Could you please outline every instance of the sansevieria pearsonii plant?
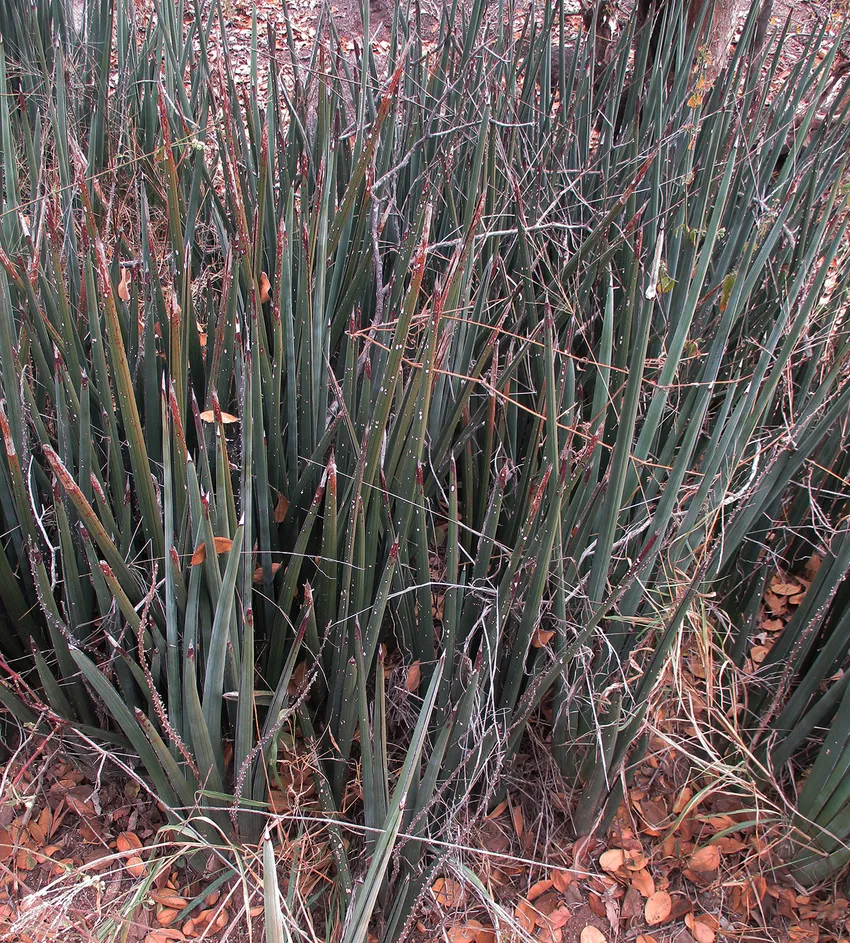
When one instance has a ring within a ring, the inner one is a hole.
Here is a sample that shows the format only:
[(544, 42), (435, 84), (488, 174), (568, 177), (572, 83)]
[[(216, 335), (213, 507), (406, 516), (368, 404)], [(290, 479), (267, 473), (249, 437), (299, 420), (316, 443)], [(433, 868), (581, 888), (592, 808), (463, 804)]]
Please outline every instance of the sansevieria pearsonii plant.
[[(61, 721), (132, 753), (168, 811), (247, 840), (258, 840), (282, 731), (294, 730), (311, 760), (334, 859), (334, 889), (321, 905), (349, 943), (364, 940), (377, 907), (386, 941), (400, 937), (446, 848), (496, 796), (530, 722), (543, 725), (560, 768), (580, 788), (573, 821), (583, 835), (617, 804), (628, 764), (640, 755), (645, 722), (686, 615), (698, 595), (719, 590), (741, 614), (738, 634), (718, 638), (733, 662), (745, 652), (758, 573), (803, 559), (802, 531), (827, 554), (832, 599), (845, 577), (848, 378), (847, 268), (834, 265), (845, 239), (848, 124), (824, 99), (837, 46), (821, 57), (822, 30), (776, 90), (782, 35), (750, 62), (754, 13), (718, 81), (706, 85), (697, 42), (675, 3), (665, 7), (659, 44), (626, 31), (603, 68), (583, 35), (566, 63), (566, 11), (560, 2), (525, 20), (515, 42), (512, 5), (447, 7), (431, 45), (399, 5), (387, 54), (342, 55), (333, 20), (324, 12), (309, 64), (298, 60), (290, 26), (267, 42), (292, 53), (285, 68), (274, 55), (260, 96), (256, 18), (248, 88), (236, 84), (221, 4), (159, 4), (144, 29), (128, 0), (87, 3), (81, 23), (57, 0), (26, 6), (0, 2), (3, 200), (0, 234), (0, 364), (2, 388), (0, 700), (23, 723)], [(786, 629), (791, 676), (763, 675), (751, 726), (758, 744), (772, 728), (802, 732), (772, 763), (807, 756), (814, 728), (839, 721), (847, 636), (819, 608)], [(811, 787), (800, 810), (808, 830), (847, 814), (842, 790), (818, 805)], [(267, 920), (272, 939), (288, 935), (265, 840)], [(803, 488), (824, 488), (829, 507), (800, 500)], [(399, 673), (414, 715), (393, 707)]]

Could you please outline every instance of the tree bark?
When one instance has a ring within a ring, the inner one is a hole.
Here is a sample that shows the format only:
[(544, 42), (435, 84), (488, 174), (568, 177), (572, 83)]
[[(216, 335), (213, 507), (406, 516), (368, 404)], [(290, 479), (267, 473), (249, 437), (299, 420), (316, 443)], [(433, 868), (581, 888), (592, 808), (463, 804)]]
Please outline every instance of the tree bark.
[[(724, 65), (735, 32), (739, 17), (753, 5), (753, 0), (690, 0), (688, 11), (688, 27), (694, 30), (701, 21), (702, 43), (708, 54), (710, 72), (716, 75)], [(765, 5), (772, 7), (773, 0), (769, 0)]]
[[(761, 8), (756, 26), (754, 40), (754, 51), (759, 52), (765, 41), (772, 11), (774, 0), (689, 0), (687, 21), (690, 29), (700, 28), (702, 33), (702, 45), (706, 48), (711, 66), (711, 71), (715, 74), (722, 68), (735, 32), (739, 17), (750, 10), (754, 3), (760, 3)], [(638, 28), (642, 27), (654, 12), (660, 12), (666, 0), (637, 0), (636, 13)]]

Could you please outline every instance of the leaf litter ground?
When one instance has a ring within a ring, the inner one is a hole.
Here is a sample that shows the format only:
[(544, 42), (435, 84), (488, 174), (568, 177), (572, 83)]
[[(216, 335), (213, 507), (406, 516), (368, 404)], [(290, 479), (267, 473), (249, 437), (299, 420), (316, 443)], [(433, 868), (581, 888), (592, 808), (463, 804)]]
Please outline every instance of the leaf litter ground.
[[(826, 943), (848, 939), (848, 901), (827, 886), (818, 894), (805, 894), (782, 864), (787, 829), (779, 796), (762, 795), (740, 770), (718, 761), (708, 732), (717, 730), (711, 680), (716, 669), (699, 620), (692, 620), (653, 711), (651, 748), (629, 782), (626, 799), (606, 832), (595, 839), (570, 839), (571, 796), (553, 767), (547, 743), (552, 719), (544, 704), (509, 780), (506, 796), (484, 817), (467, 822), (416, 914), (411, 938), (466, 943), (531, 940), (543, 943), (711, 943), (727, 940)], [(168, 830), (162, 808), (128, 769), (116, 769), (109, 754), (84, 753), (58, 729), (48, 737), (31, 735), (5, 765), (0, 802), (0, 939), (34, 943), (120, 938), (132, 943), (195, 940), (262, 940), (262, 871), (255, 849), (211, 848)], [(296, 730), (283, 737), (267, 813), (276, 828), (281, 889), (302, 901), (318, 898), (328, 886), (332, 855), (313, 785), (310, 758)], [(761, 615), (763, 628), (743, 672), (754, 671), (803, 596), (820, 560), (815, 556), (801, 575), (777, 575), (766, 590)], [(389, 688), (401, 724), (407, 698), (416, 698), (419, 685), (415, 667), (387, 666)], [(355, 820), (362, 798), (356, 776), (346, 791), (343, 819)], [(321, 928), (304, 926), (309, 939), (326, 940)]]

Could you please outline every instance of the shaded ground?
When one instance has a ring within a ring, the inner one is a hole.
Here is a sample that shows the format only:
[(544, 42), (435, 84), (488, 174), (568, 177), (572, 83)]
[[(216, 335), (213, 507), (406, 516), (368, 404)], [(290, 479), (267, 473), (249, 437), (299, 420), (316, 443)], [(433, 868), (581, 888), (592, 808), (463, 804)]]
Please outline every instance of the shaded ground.
[[(290, 67), (285, 38), (285, 19), (280, 3), (248, 0), (226, 0), (225, 18), (236, 80), (247, 84), (250, 78), (251, 24), (255, 9), (259, 36), (265, 39), (269, 23), (276, 28), (278, 39), (278, 64), (286, 75)], [(847, 13), (847, 0), (815, 1), (775, 0), (771, 25), (773, 29), (781, 29), (789, 15), (792, 21), (782, 51), (783, 58), (792, 63), (801, 55), (812, 31), (819, 22), (831, 22), (833, 36)], [(292, 0), (288, 3), (296, 47), (303, 66), (309, 64), (322, 0)], [(354, 43), (363, 43), (360, 0), (337, 0), (329, 5), (345, 52), (353, 52)], [(395, 4), (388, 0), (373, 0), (370, 4), (370, 29), (376, 54), (380, 55), (386, 47)], [(439, 22), (439, 4), (436, 0), (420, 3), (422, 29), (426, 34), (435, 32)], [(581, 0), (571, 0), (566, 7), (565, 23), (568, 33), (577, 33), (581, 24)], [(614, 1), (613, 6), (619, 29), (624, 28), (633, 14), (634, 3), (629, 0)], [(515, 30), (519, 30), (528, 7), (528, 2), (517, 2), (516, 7)], [(538, 3), (536, 13), (539, 20), (544, 7)], [(266, 53), (264, 40), (261, 44), (261, 62)], [(263, 94), (265, 78), (261, 73), (260, 87)], [(213, 42), (213, 56), (217, 53)]]

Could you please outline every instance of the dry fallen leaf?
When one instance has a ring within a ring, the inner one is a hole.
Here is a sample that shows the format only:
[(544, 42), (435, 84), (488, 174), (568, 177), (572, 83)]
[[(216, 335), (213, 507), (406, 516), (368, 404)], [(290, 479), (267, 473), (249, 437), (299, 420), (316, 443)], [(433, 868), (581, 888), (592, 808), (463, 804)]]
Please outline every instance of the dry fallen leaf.
[(136, 856), (131, 856), (126, 860), (125, 865), (126, 869), (133, 877), (140, 878), (144, 876), (146, 868), (144, 863), (140, 857)]
[(129, 286), (131, 278), (130, 268), (125, 266), (122, 270), (121, 277), (117, 289), (119, 298), (126, 302), (130, 300), (130, 295)]
[(662, 923), (670, 916), (672, 909), (672, 900), (668, 892), (664, 891), (657, 891), (647, 899), (645, 907), (645, 917), (646, 921), (651, 927)]
[(591, 892), (588, 896), (588, 903), (592, 911), (598, 916), (607, 919), (606, 902), (598, 893)]
[(563, 894), (574, 881), (576, 876), (574, 871), (569, 870), (552, 870), (551, 875), (554, 888)]
[(134, 832), (128, 831), (124, 831), (117, 836), (116, 843), (117, 850), (121, 853), (124, 854), (132, 850), (141, 850), (143, 846), (140, 838)]
[(448, 932), (448, 938), (451, 943), (487, 943), (494, 938), (494, 931), (486, 927), (479, 921), (474, 919), (470, 919), (463, 925), (451, 928)]
[(647, 865), (647, 858), (641, 851), (633, 850), (626, 850), (624, 853), (624, 863), (626, 868), (630, 871), (636, 872), (645, 869)]
[(758, 665), (762, 664), (769, 653), (770, 649), (768, 646), (762, 645), (754, 645), (750, 651), (750, 657), (754, 664)]
[(535, 909), (529, 902), (521, 897), (515, 908), (515, 916), (522, 929), (529, 933), (533, 932), (537, 922), (537, 913)]
[(709, 922), (712, 918), (704, 916), (694, 917), (692, 913), (685, 914), (685, 924), (691, 932), (697, 943), (714, 943), (716, 936), (716, 929)]
[(282, 523), (285, 519), (289, 506), (289, 502), (285, 496), (281, 493), (278, 496), (274, 511), (274, 519), (276, 523)]
[(265, 272), (261, 272), (259, 280), (259, 300), (260, 304), (265, 304), (270, 299), (270, 282), (268, 276)]
[(619, 916), (621, 921), (630, 921), (639, 915), (642, 917), (644, 906), (644, 901), (642, 895), (633, 885), (625, 891), (620, 904), (620, 912)]
[(298, 697), (300, 688), (303, 683), (306, 672), (306, 661), (301, 661), (296, 666), (292, 674), (288, 689), (288, 693), (293, 697)]
[(539, 927), (536, 938), (541, 943), (563, 943), (563, 931), (559, 928), (553, 927), (547, 924)]
[(496, 937), (496, 933), (493, 928), (484, 926), (476, 920), (470, 920), (468, 925), (477, 927), (475, 938), (475, 943), (495, 943)]
[(567, 906), (562, 905), (546, 915), (547, 920), (552, 927), (556, 929), (560, 929), (567, 925), (572, 917), (572, 913)]
[[(215, 537), (214, 541), (216, 553), (220, 554), (229, 552), (232, 547), (232, 540), (224, 537)], [(206, 558), (206, 544), (202, 542), (193, 553), (190, 563), (193, 566), (203, 563)]]
[(720, 848), (715, 844), (710, 844), (696, 850), (691, 855), (688, 861), (688, 867), (692, 870), (698, 872), (708, 872), (716, 870), (720, 864)]
[(754, 875), (748, 880), (739, 884), (732, 885), (729, 897), (729, 905), (734, 912), (746, 916), (759, 904), (766, 892), (766, 881), (759, 875)]
[[(200, 418), (203, 422), (210, 423), (216, 422), (214, 410), (205, 410), (200, 413)], [(238, 417), (229, 413), (221, 411), (221, 417), (223, 424), (231, 424), (239, 421)]]
[(788, 607), (787, 598), (767, 590), (764, 594), (764, 602), (769, 608), (773, 615), (778, 616), (787, 612)]
[(656, 798), (643, 800), (635, 804), (638, 811), (643, 817), (645, 824), (641, 830), (646, 834), (653, 836), (657, 836), (661, 834), (660, 828), (667, 818), (668, 814), (666, 804), (661, 796)]
[(602, 869), (610, 873), (614, 873), (624, 866), (625, 860), (625, 855), (623, 850), (614, 848), (606, 851), (599, 857), (599, 864)]
[(529, 901), (534, 901), (553, 886), (553, 881), (550, 879), (538, 881), (529, 888), (526, 896)]
[(520, 806), (514, 806), (511, 810), (511, 818), (518, 838), (522, 837), (524, 825), (523, 820), (522, 810)]
[(538, 626), (534, 631), (531, 643), (533, 648), (542, 648), (549, 644), (549, 643), (556, 633), (552, 630), (544, 630)]
[(489, 820), (495, 819), (502, 815), (507, 808), (508, 803), (506, 798), (500, 802), (485, 818)]
[(157, 903), (166, 908), (181, 910), (187, 905), (188, 901), (183, 897), (178, 895), (171, 889), (166, 888), (164, 889), (155, 889), (151, 891), (149, 896)]
[(156, 919), (163, 927), (171, 925), (180, 912), (179, 910), (172, 908), (167, 908), (163, 907), (157, 912)]
[(804, 920), (790, 926), (788, 932), (788, 938), (791, 943), (818, 943), (819, 937), (819, 931), (817, 923), (812, 920)]
[(463, 888), (455, 879), (438, 877), (435, 881), (432, 888), (437, 904), (444, 908), (450, 908), (458, 906), (461, 902), (463, 897)]
[(672, 812), (678, 816), (686, 807), (690, 801), (693, 795), (693, 789), (689, 786), (684, 786), (681, 791), (673, 806)]
[[(212, 908), (206, 908), (200, 912), (197, 916), (193, 918), (196, 925), (206, 924), (212, 927), (215, 917), (215, 913)], [(216, 918), (215, 922), (217, 925), (218, 921)]]
[[(254, 570), (253, 581), (256, 584), (261, 584), (264, 578), (263, 567), (259, 567)], [(271, 564), (271, 572), (273, 576), (282, 565), (280, 562), (275, 562)]]
[(643, 897), (648, 898), (654, 894), (656, 889), (654, 879), (646, 869), (634, 872), (631, 876), (631, 883), (640, 893)]
[(40, 863), (40, 859), (36, 858), (32, 850), (28, 848), (21, 848), (18, 852), (15, 861), (15, 866), (17, 870), (24, 871), (28, 871), (32, 870)]
[(742, 851), (748, 847), (745, 842), (728, 835), (716, 839), (715, 843), (722, 854), (730, 854)]
[(582, 929), (580, 936), (580, 943), (607, 943), (607, 938), (595, 925), (587, 925)]
[(477, 929), (471, 925), (471, 921), (464, 925), (453, 927), (448, 930), (448, 940), (452, 943), (475, 943), (477, 935)]
[(14, 856), (16, 840), (6, 828), (0, 828), (0, 862), (9, 861)]
[(421, 671), (420, 662), (417, 660), (410, 665), (407, 672), (406, 687), (409, 693), (414, 693), (418, 690), (421, 678)]
[(186, 939), (184, 933), (179, 930), (171, 928), (162, 928), (150, 932), (145, 939), (145, 943), (171, 943), (171, 941), (182, 941)]

